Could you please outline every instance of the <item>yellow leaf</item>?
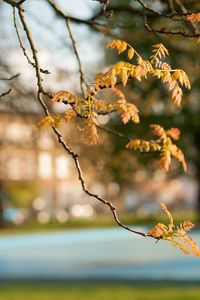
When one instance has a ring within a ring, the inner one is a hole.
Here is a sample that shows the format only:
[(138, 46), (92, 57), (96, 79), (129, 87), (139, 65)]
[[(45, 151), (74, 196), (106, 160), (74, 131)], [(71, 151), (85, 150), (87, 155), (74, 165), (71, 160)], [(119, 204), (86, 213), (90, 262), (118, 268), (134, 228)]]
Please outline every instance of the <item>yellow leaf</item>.
[(128, 51), (128, 58), (131, 60), (133, 58), (134, 54), (134, 49), (132, 48), (131, 47)]
[(151, 51), (155, 53), (155, 56), (158, 56), (159, 58), (164, 57), (167, 55), (169, 55), (168, 51), (162, 43), (154, 45), (153, 44), (153, 48), (156, 48)]
[(76, 112), (75, 114), (74, 110), (70, 109), (69, 110), (65, 112), (64, 117), (66, 122), (68, 122), (72, 120), (76, 117)]
[(54, 123), (54, 121), (52, 117), (51, 116), (47, 116), (45, 117), (41, 120), (39, 124), (39, 128), (42, 129), (46, 127), (46, 126), (50, 124), (51, 125), (55, 124)]
[(172, 128), (166, 131), (167, 136), (168, 136), (174, 139), (174, 140), (178, 140), (180, 136), (180, 130), (177, 128)]
[(161, 138), (165, 138), (166, 136), (166, 134), (164, 128), (157, 124), (151, 124), (150, 127), (152, 130), (153, 134)]
[(158, 224), (154, 226), (151, 230), (148, 231), (148, 235), (152, 235), (150, 236), (157, 238), (161, 238), (167, 233), (167, 229), (165, 225), (161, 223), (158, 223)]
[(172, 230), (174, 226), (172, 214), (171, 214), (164, 203), (159, 204), (161, 205), (162, 210), (166, 213), (168, 217), (170, 222), (168, 226), (169, 226), (169, 230)]
[(94, 118), (92, 118), (85, 121), (85, 124), (81, 132), (82, 132), (82, 138), (83, 142), (89, 145), (96, 145), (98, 142), (99, 137), (98, 134), (96, 126), (97, 124), (97, 120)]
[(62, 122), (62, 119), (60, 115), (59, 114), (55, 116), (54, 117), (54, 123), (53, 124), (55, 128), (56, 126), (56, 128), (60, 126)]
[(193, 13), (193, 14), (186, 16), (186, 19), (191, 22), (197, 23), (200, 22), (200, 13)]
[(166, 150), (164, 151), (162, 151), (161, 154), (159, 162), (160, 162), (160, 170), (165, 173), (167, 173), (169, 171), (169, 167), (171, 163), (171, 158), (170, 151)]
[(78, 98), (69, 92), (67, 91), (60, 91), (56, 93), (52, 99), (52, 102), (61, 102), (65, 101), (70, 104), (70, 103), (76, 101), (74, 100)]

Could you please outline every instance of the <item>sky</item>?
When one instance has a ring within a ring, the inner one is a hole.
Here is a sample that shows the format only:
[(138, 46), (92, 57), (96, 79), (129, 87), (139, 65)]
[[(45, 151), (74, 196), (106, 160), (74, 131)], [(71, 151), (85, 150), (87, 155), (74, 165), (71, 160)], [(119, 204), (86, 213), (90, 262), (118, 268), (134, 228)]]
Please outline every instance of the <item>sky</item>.
[[(54, 84), (56, 82), (55, 89), (76, 89), (79, 79), (76, 73), (78, 68), (76, 59), (71, 48), (71, 42), (65, 24), (61, 19), (57, 18), (47, 4), (45, 0), (27, 0), (24, 6), (26, 10), (26, 17), (32, 32), (35, 43), (39, 51), (39, 57), (42, 68), (50, 70), (52, 74), (45, 77), (45, 81), (47, 85), (54, 89)], [(13, 68), (13, 72), (20, 72), (22, 80), (26, 79), (27, 84), (32, 85), (32, 79), (35, 71), (28, 65), (18, 44), (12, 20), (12, 8), (3, 2), (0, 14), (0, 36), (3, 37), (0, 47), (0, 52), (9, 51), (9, 56), (5, 57), (6, 61), (12, 64)], [(87, 77), (91, 78), (91, 73), (95, 73), (103, 58), (103, 40), (100, 34), (90, 32), (87, 26), (71, 24), (71, 27), (77, 42), (80, 57)], [(93, 12), (101, 5), (95, 1), (87, 0), (57, 0), (56, 3), (68, 14), (75, 17), (87, 19), (91, 17)], [(26, 48), (29, 48), (25, 38), (23, 30), (19, 26), (22, 39)], [(61, 69), (58, 75), (57, 68)], [(65, 75), (60, 77), (60, 74)], [(31, 55), (30, 51), (27, 52)]]

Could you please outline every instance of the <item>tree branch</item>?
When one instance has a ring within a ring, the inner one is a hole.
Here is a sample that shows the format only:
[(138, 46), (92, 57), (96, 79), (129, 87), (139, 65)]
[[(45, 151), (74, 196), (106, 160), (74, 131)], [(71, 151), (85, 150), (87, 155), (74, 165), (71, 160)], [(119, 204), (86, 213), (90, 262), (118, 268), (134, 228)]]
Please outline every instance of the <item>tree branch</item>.
[(56, 15), (61, 18), (65, 20), (66, 22), (69, 19), (73, 22), (77, 24), (84, 24), (90, 26), (93, 30), (98, 31), (100, 30), (94, 25), (103, 26), (103, 27), (106, 25), (96, 22), (94, 22), (90, 20), (85, 20), (81, 19), (66, 15), (55, 3), (54, 1), (50, 0), (46, 0), (46, 1), (50, 6), (53, 10)]
[(1, 94), (0, 93), (0, 98), (1, 98), (7, 95), (11, 92), (12, 89), (10, 88), (9, 90)]
[(74, 53), (76, 57), (78, 63), (80, 78), (80, 85), (82, 93), (82, 94), (85, 98), (85, 94), (84, 87), (85, 87), (89, 88), (88, 84), (87, 84), (85, 79), (81, 62), (78, 52), (76, 41), (73, 35), (70, 25), (70, 19), (68, 18), (67, 17), (66, 24), (69, 34), (73, 47)]
[[(17, 25), (15, 11), (15, 7), (13, 7), (13, 20), (14, 26), (17, 36), (20, 46), (21, 50), (22, 48), (23, 53), (26, 58), (28, 62), (31, 66), (35, 67), (35, 65), (30, 59), (26, 52), (26, 50), (24, 46), (23, 45), (22, 41), (20, 37), (19, 31)], [(49, 74), (51, 73), (47, 70), (44, 70), (41, 68), (40, 67), (40, 72), (45, 74)]]
[[(51, 126), (54, 132), (57, 137), (58, 141), (69, 155), (71, 156), (74, 162), (78, 175), (79, 180), (81, 184), (83, 190), (86, 194), (95, 199), (108, 206), (110, 209), (113, 215), (114, 219), (119, 226), (133, 233), (140, 235), (144, 237), (148, 236), (152, 237), (151, 236), (139, 231), (134, 230), (127, 226), (121, 223), (117, 215), (116, 209), (113, 204), (105, 199), (94, 193), (89, 190), (86, 186), (82, 171), (80, 165), (79, 161), (78, 156), (72, 149), (68, 147), (67, 143), (64, 140), (61, 134), (57, 128), (54, 127), (56, 126)], [(20, 19), (28, 41), (31, 49), (34, 61), (35, 67), (35, 74), (36, 76), (38, 89), (37, 96), (38, 101), (42, 107), (44, 112), (46, 116), (50, 116), (50, 113), (48, 109), (41, 96), (41, 95), (43, 91), (41, 74), (40, 73), (40, 67), (36, 49), (33, 41), (27, 24), (24, 16), (24, 12), (21, 6), (17, 7)]]
[(183, 36), (181, 37), (192, 38), (199, 38), (200, 36), (200, 34), (198, 33), (192, 33), (194, 34), (187, 33), (183, 31), (177, 31), (169, 30), (165, 28), (159, 29), (154, 29), (149, 25), (148, 20), (146, 13), (145, 11), (144, 14), (144, 25), (147, 31), (158, 34), (170, 35)]
[(19, 73), (16, 74), (8, 78), (4, 77), (0, 77), (0, 80), (4, 81), (8, 81), (12, 80), (16, 78), (21, 74)]

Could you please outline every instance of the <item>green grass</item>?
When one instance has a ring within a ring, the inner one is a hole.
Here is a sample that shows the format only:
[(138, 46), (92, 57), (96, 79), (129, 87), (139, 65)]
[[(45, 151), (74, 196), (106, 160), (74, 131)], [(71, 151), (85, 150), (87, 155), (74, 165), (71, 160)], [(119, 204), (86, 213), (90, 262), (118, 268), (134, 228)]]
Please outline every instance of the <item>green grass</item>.
[[(59, 224), (61, 223), (51, 221), (50, 223), (46, 224), (41, 224), (35, 220), (32, 220), (24, 224), (17, 226), (7, 223), (5, 227), (0, 229), (0, 235), (9, 234), (16, 234), (43, 231), (69, 230), (74, 229), (95, 228), (112, 227), (117, 226), (112, 216), (109, 214), (104, 216), (99, 216), (95, 219), (73, 219), (69, 220), (66, 224)], [(167, 217), (163, 214), (159, 215), (150, 215), (145, 217), (130, 213), (129, 213), (119, 215), (121, 222), (127, 225), (144, 226), (150, 226), (148, 227), (154, 226), (157, 222), (163, 223), (167, 223), (168, 221)], [(196, 224), (197, 219), (197, 215), (190, 213), (186, 214), (182, 214), (174, 214), (174, 219), (177, 224), (184, 221), (188, 219), (192, 221)]]
[(84, 285), (51, 285), (53, 284), (45, 285), (9, 285), (5, 284), (0, 287), (0, 300), (88, 300), (92, 299), (99, 300), (164, 300), (195, 300), (200, 299), (200, 287), (168, 287), (164, 286), (154, 287), (156, 286), (148, 287), (136, 287), (128, 285), (99, 285), (95, 284), (89, 285), (88, 284)]

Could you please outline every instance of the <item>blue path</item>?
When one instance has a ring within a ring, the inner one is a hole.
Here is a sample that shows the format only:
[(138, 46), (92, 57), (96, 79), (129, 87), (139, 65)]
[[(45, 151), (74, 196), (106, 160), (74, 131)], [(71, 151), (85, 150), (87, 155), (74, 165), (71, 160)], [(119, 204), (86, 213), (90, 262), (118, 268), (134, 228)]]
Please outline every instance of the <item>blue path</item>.
[[(117, 228), (70, 231), (66, 232), (46, 233), (0, 237), (0, 280), (25, 279), (51, 279), (60, 280), (75, 279), (79, 280), (84, 279), (91, 279), (139, 280), (161, 280), (200, 281), (200, 258), (196, 258), (192, 256), (186, 256), (176, 249), (164, 242), (155, 243), (152, 239), (147, 239), (131, 234), (120, 228), (116, 227)], [(193, 236), (200, 246), (200, 233), (196, 231)]]

